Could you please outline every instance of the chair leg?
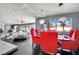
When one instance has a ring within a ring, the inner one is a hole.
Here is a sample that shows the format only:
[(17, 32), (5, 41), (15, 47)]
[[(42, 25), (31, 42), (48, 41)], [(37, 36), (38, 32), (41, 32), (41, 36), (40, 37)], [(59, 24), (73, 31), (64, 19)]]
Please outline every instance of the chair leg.
[(75, 51), (71, 51), (73, 55), (76, 55)]
[(36, 46), (36, 44), (34, 43), (32, 43), (32, 48), (35, 48)]
[(32, 41), (32, 47), (33, 49), (33, 44), (34, 44)]

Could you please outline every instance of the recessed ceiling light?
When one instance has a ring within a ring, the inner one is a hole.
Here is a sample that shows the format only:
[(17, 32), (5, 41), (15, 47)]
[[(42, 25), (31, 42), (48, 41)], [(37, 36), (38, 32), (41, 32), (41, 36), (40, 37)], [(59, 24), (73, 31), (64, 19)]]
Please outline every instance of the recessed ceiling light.
[(46, 15), (46, 14), (42, 8), (41, 11), (42, 15)]

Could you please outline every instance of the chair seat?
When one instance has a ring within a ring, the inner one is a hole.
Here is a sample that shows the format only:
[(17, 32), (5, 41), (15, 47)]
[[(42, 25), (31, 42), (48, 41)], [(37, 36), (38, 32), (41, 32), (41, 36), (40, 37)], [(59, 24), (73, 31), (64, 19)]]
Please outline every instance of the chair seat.
[(69, 40), (67, 41), (63, 40), (65, 41), (61, 41), (61, 48), (71, 50), (76, 50), (78, 49), (74, 47), (78, 47), (76, 41)]
[(37, 44), (38, 46), (40, 43), (40, 38), (34, 38), (33, 43)]

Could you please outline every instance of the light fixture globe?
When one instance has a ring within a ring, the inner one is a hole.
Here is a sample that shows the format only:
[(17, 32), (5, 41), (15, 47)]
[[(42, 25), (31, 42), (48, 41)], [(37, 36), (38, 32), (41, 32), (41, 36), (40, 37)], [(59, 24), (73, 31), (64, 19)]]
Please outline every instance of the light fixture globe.
[(38, 22), (42, 25), (45, 23), (45, 20), (43, 19)]

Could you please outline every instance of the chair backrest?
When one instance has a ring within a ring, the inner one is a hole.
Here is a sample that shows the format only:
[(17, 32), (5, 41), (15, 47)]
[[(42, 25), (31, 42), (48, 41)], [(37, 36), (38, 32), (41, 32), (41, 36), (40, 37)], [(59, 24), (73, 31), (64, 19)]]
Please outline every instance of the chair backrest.
[(34, 35), (33, 31), (35, 30), (33, 29), (31, 29), (31, 34), (32, 38)]
[(71, 37), (73, 42), (72, 41), (72, 46), (70, 47), (73, 47), (72, 50), (77, 50), (78, 48), (79, 42), (78, 38), (79, 40), (79, 34), (77, 30), (74, 30), (74, 31)]
[(39, 32), (35, 29), (31, 29), (31, 32), (32, 36), (36, 36), (38, 33)]
[(33, 34), (34, 29), (31, 29), (31, 32), (32, 42), (34, 42), (34, 32)]
[(74, 31), (75, 30), (70, 30), (68, 34), (69, 37), (71, 37)]
[(58, 33), (57, 32), (49, 31), (42, 31), (41, 33), (40, 31), (41, 37), (41, 50), (47, 53), (52, 54), (56, 54), (57, 50), (58, 40)]
[(76, 30), (73, 30), (73, 32), (71, 36), (71, 39), (69, 40), (76, 40), (76, 36), (77, 32)]
[(38, 32), (37, 30), (33, 29), (31, 29), (31, 33), (32, 39), (32, 43), (34, 43), (38, 45), (40, 44), (40, 38), (36, 38), (35, 36), (37, 36)]

